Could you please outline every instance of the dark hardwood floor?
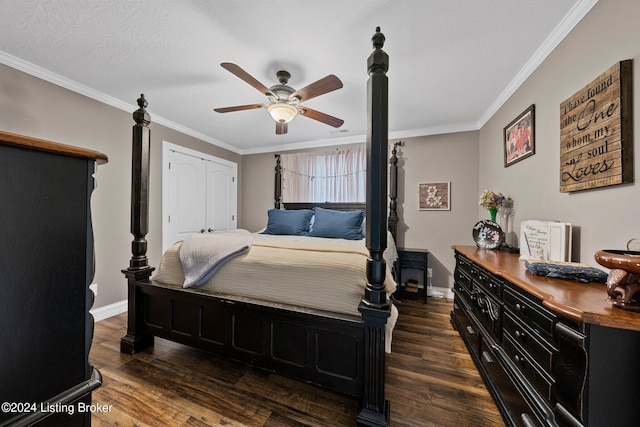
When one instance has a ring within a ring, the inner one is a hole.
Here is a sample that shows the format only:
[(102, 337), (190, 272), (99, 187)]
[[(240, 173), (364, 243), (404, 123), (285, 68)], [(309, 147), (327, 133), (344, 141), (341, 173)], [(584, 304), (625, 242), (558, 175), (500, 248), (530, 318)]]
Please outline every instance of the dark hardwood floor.
[[(353, 426), (358, 407), (358, 400), (230, 361), (158, 338), (154, 348), (131, 357), (119, 353), (119, 340), (126, 332), (126, 313), (96, 323), (90, 359), (103, 375), (103, 385), (93, 393), (93, 403), (112, 406), (107, 412), (93, 414), (93, 426)], [(500, 426), (503, 422), (458, 334), (449, 323), (452, 300), (430, 298), (427, 306), (418, 301), (404, 301), (398, 304), (400, 316), (394, 332), (392, 354), (386, 356), (387, 372), (386, 394), (391, 403), (391, 426)]]

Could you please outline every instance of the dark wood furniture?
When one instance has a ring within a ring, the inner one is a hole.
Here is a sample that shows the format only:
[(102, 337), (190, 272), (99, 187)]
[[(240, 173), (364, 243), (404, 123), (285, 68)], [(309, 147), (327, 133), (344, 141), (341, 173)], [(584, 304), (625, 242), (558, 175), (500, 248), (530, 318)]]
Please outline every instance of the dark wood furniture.
[(358, 309), (362, 317), (350, 319), (323, 316), (235, 301), (210, 295), (161, 287), (150, 280), (153, 269), (148, 263), (146, 253), (148, 225), (149, 148), (150, 144), (149, 117), (143, 96), (137, 101), (140, 107), (134, 114), (132, 184), (132, 256), (129, 267), (123, 271), (128, 281), (128, 320), (127, 335), (121, 339), (121, 351), (127, 353), (137, 352), (152, 344), (154, 335), (254, 364), (259, 367), (360, 397), (361, 407), (356, 422), (359, 426), (389, 425), (389, 404), (385, 397), (385, 325), (391, 309), (384, 285), (386, 266), (382, 255), (387, 245), (387, 224), (388, 84), (387, 79), (388, 57), (382, 49), (384, 38), (378, 29), (373, 38), (374, 51), (367, 61), (369, 77), (367, 88), (368, 94), (366, 243), (370, 256), (367, 262), (367, 286)]
[(3, 405), (0, 414), (0, 425), (89, 426), (92, 420), (88, 406), (91, 401), (91, 391), (101, 384), (100, 373), (89, 364), (88, 358), (93, 334), (93, 319), (89, 313), (94, 294), (88, 289), (93, 277), (93, 241), (90, 211), (90, 197), (94, 188), (93, 175), (96, 163), (104, 163), (108, 160), (102, 153), (8, 133), (0, 132), (0, 219), (3, 241), (0, 259), (0, 299), (2, 306), (0, 313), (0, 400)]
[(640, 314), (614, 308), (606, 300), (605, 284), (585, 283), (547, 278), (531, 274), (517, 255), (467, 246), (454, 246), (456, 261), (452, 322), (459, 332), (496, 402), (507, 425), (532, 426), (624, 426), (637, 425), (640, 419)]
[(424, 303), (427, 304), (428, 270), (428, 251), (423, 249), (399, 248), (398, 251), (398, 259), (396, 267), (396, 280), (399, 287), (400, 298), (407, 298), (412, 293), (407, 288), (407, 276), (406, 271), (403, 275), (403, 270), (409, 269), (418, 270), (421, 277), (418, 283), (423, 286), (422, 291), (418, 291), (417, 294), (422, 294)]

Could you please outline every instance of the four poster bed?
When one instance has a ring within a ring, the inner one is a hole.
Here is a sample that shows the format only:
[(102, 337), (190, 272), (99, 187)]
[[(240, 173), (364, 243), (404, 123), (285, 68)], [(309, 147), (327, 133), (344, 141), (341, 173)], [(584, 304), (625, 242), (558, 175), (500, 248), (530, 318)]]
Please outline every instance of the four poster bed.
[[(367, 196), (366, 204), (286, 204), (283, 210), (280, 201), (281, 175), (278, 158), (276, 169), (275, 209), (270, 210), (266, 234), (246, 235), (241, 229), (232, 234), (242, 248), (212, 275), (199, 270), (194, 281), (188, 266), (201, 256), (198, 237), (177, 243), (164, 253), (157, 274), (147, 261), (149, 153), (149, 117), (144, 96), (138, 100), (139, 110), (134, 111), (131, 228), (133, 236), (131, 265), (123, 272), (128, 280), (128, 333), (121, 341), (121, 352), (132, 354), (152, 345), (155, 336), (249, 363), (268, 370), (361, 398), (361, 407), (356, 421), (357, 425), (380, 426), (389, 424), (389, 404), (385, 397), (385, 350), (389, 351), (390, 335), (397, 313), (389, 298), (396, 286), (389, 271), (395, 255), (386, 248), (392, 244), (398, 219), (396, 209), (397, 160), (395, 146), (390, 163), (390, 188), (387, 192), (388, 112), (387, 54), (382, 50), (384, 38), (378, 27), (372, 40), (374, 51), (368, 59)], [(338, 239), (334, 236), (314, 233), (323, 229), (333, 232), (335, 220), (357, 217), (359, 209), (364, 211), (364, 238)], [(299, 232), (281, 231), (292, 224), (292, 218), (302, 224)], [(387, 194), (392, 199), (387, 219)], [(196, 255), (184, 259), (193, 247)], [(273, 292), (269, 286), (285, 286)], [(314, 271), (304, 270), (314, 263)]]

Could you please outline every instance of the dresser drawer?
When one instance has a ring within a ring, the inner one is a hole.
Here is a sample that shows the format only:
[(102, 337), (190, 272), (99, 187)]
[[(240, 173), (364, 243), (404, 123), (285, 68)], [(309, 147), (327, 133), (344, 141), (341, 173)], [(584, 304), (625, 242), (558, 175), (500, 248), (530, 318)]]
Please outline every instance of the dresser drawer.
[(488, 291), (494, 295), (499, 299), (503, 298), (502, 297), (503, 281), (500, 279), (492, 275), (489, 275), (487, 281), (487, 287)]
[(406, 262), (426, 262), (427, 258), (427, 254), (426, 252), (422, 252), (406, 251), (401, 250), (400, 249), (399, 254), (401, 261)]
[(494, 336), (497, 341), (500, 341), (501, 329), (502, 307), (502, 303), (492, 295), (488, 293), (481, 287), (474, 283), (473, 289), (470, 296), (472, 307), (478, 318), (482, 323)]
[(456, 269), (454, 275), (455, 280), (454, 285), (457, 287), (463, 287), (469, 292), (473, 289), (471, 280), (467, 275), (463, 273), (461, 269)]
[(509, 420), (508, 425), (520, 426), (524, 427), (541, 426), (543, 425), (539, 419), (533, 405), (529, 401), (507, 373), (504, 366), (500, 362), (497, 356), (496, 352), (500, 350), (491, 346), (483, 337), (481, 340), (481, 348), (480, 363), (482, 368), (490, 378), (490, 387), (492, 391), (498, 394), (498, 400), (499, 407), (503, 405), (507, 408), (507, 412), (503, 413)]
[(479, 356), (480, 338), (480, 334), (477, 328), (468, 317), (467, 312), (469, 309), (465, 301), (462, 300), (457, 292), (455, 293), (453, 315), (455, 319), (454, 323), (456, 328), (467, 345), (468, 349), (477, 356)]
[(469, 269), (469, 273), (473, 280), (485, 288), (488, 288), (489, 273), (473, 264)]
[(471, 296), (470, 292), (467, 288), (463, 286), (459, 286), (457, 282), (454, 286), (454, 293), (462, 299), (463, 299), (467, 306), (470, 306), (472, 299), (471, 301)]
[(551, 312), (543, 308), (541, 304), (528, 299), (513, 289), (506, 287), (503, 291), (503, 299), (506, 306), (513, 312), (515, 316), (534, 330), (534, 332), (546, 339), (551, 340), (553, 336), (554, 323), (556, 316)]
[(459, 269), (469, 274), (471, 266), (472, 265), (470, 261), (463, 256), (456, 254), (456, 269)]
[(551, 377), (540, 368), (535, 361), (533, 361), (529, 354), (522, 350), (515, 342), (515, 340), (509, 333), (505, 332), (503, 336), (503, 346), (504, 350), (520, 371), (526, 377), (529, 382), (547, 402), (551, 402), (553, 397), (554, 389), (553, 391), (554, 382)]
[(554, 362), (557, 351), (548, 341), (541, 340), (529, 327), (516, 320), (510, 312), (506, 311), (503, 314), (503, 324), (504, 332), (509, 334), (518, 344), (546, 370), (550, 373), (553, 372)]

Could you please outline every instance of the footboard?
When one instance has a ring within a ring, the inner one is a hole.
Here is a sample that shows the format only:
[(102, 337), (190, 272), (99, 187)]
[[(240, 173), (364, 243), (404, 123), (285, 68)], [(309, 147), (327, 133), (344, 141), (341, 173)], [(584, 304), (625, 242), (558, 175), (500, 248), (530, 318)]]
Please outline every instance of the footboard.
[(135, 315), (142, 323), (136, 326), (139, 334), (161, 337), (232, 359), (248, 363), (264, 369), (350, 395), (361, 397), (363, 385), (363, 343), (364, 335), (361, 321), (353, 321), (309, 314), (220, 298), (200, 293), (162, 287), (148, 282), (138, 282), (138, 309), (144, 311)]

